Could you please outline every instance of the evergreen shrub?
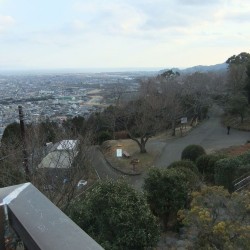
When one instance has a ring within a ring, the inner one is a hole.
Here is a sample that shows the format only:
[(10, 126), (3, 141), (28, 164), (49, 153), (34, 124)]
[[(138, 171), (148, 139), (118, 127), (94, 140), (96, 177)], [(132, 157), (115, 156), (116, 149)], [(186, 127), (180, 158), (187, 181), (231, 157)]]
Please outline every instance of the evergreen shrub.
[(203, 147), (202, 146), (193, 144), (194, 145), (190, 145), (185, 148), (184, 149), (182, 152), (181, 159), (183, 160), (185, 159), (190, 160), (194, 162), (195, 162), (198, 157), (202, 155), (205, 155), (206, 153)]
[(205, 180), (206, 181), (213, 183), (214, 183), (214, 172), (215, 164), (218, 160), (226, 158), (226, 155), (218, 154), (212, 154), (210, 155), (202, 155), (197, 158), (196, 162), (196, 166), (199, 172), (203, 177)]
[(189, 160), (179, 160), (181, 161), (176, 161), (172, 163), (167, 167), (170, 168), (181, 168), (179, 167), (189, 169), (198, 175), (199, 173), (198, 169), (194, 163), (195, 162), (193, 162)]
[(234, 190), (233, 181), (235, 180), (244, 174), (250, 171), (250, 166), (249, 161), (250, 163), (250, 152), (246, 152), (248, 153), (234, 157), (227, 158), (223, 159), (220, 160), (215, 163), (215, 172), (214, 176), (216, 185), (221, 185), (228, 189), (230, 193)]

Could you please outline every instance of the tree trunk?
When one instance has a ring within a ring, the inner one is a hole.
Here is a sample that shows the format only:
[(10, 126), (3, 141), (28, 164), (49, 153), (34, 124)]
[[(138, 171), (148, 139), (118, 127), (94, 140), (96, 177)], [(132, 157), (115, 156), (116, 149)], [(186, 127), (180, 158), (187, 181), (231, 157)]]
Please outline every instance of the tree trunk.
[(172, 136), (175, 136), (176, 134), (176, 129), (175, 131), (176, 127), (175, 124), (176, 126), (176, 122), (174, 118), (172, 121)]
[(148, 140), (150, 137), (150, 135), (148, 133), (141, 136), (140, 139), (140, 140), (135, 137), (131, 135), (131, 133), (127, 130), (128, 135), (130, 139), (131, 139), (137, 143), (140, 149), (140, 153), (147, 153), (146, 148), (146, 144)]
[(243, 123), (244, 119), (244, 116), (242, 115), (240, 115), (241, 119), (241, 123)]
[(140, 147), (140, 153), (147, 153), (145, 146), (145, 144), (141, 144)]
[(169, 215), (170, 214), (166, 213), (162, 215), (161, 218), (161, 224), (164, 232), (165, 232), (169, 229), (168, 228)]
[(146, 143), (148, 139), (147, 137), (144, 141), (144, 138), (141, 138), (140, 142), (137, 138), (131, 137), (131, 135), (128, 136), (130, 136), (130, 140), (131, 139), (137, 143), (140, 149), (140, 153), (147, 153), (146, 148)]
[(147, 140), (145, 140), (142, 138), (141, 137), (140, 149), (140, 153), (147, 153), (146, 148), (146, 144)]

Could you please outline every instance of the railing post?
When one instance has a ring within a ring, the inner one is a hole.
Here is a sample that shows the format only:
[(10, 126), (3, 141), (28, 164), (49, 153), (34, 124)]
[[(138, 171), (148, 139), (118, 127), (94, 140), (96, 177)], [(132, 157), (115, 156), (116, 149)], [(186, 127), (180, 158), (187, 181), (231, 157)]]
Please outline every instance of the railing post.
[(5, 237), (4, 232), (6, 212), (8, 216), (8, 222), (10, 226), (20, 238), (28, 250), (51, 250), (55, 249), (66, 250), (70, 249), (79, 250), (103, 250), (103, 248), (88, 235), (48, 199), (30, 183), (26, 183), (10, 187), (2, 188), (0, 190), (0, 233), (1, 241), (0, 250), (6, 250), (4, 244)]
[(2, 203), (0, 206), (0, 248), (1, 250), (5, 250), (5, 217), (4, 206)]

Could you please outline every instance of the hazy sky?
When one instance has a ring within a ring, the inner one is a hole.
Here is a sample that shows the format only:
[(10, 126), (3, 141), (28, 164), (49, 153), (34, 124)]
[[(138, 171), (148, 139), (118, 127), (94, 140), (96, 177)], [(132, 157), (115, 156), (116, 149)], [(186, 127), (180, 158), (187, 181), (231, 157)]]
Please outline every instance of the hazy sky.
[(244, 0), (0, 0), (0, 69), (13, 69), (56, 68), (131, 67), (186, 67), (200, 64), (206, 65), (224, 62), (229, 56), (243, 52), (250, 52), (250, 0)]

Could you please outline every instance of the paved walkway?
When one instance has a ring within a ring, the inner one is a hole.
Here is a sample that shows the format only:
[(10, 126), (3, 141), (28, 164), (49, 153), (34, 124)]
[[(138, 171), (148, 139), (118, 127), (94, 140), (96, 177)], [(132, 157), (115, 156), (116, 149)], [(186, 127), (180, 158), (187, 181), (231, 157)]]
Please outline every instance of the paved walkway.
[[(221, 149), (236, 145), (241, 145), (246, 143), (250, 138), (250, 132), (239, 131), (237, 130), (231, 129), (229, 135), (227, 135), (227, 129), (222, 126), (220, 116), (221, 118), (222, 111), (217, 107), (212, 110), (210, 114), (210, 118), (204, 121), (197, 127), (190, 131), (186, 136), (178, 138), (174, 138), (166, 141), (164, 146), (162, 146), (162, 141), (159, 142), (155, 141), (148, 141), (148, 148), (154, 148), (159, 147), (162, 151), (159, 158), (156, 161), (154, 165), (156, 167), (164, 168), (174, 161), (180, 160), (183, 149), (187, 146), (191, 144), (197, 144), (202, 146), (209, 153)], [(146, 174), (142, 174), (144, 175), (131, 177), (129, 181), (136, 189), (141, 190)]]
[[(159, 158), (156, 161), (154, 165), (161, 168), (167, 167), (172, 162), (180, 159), (182, 150), (187, 146), (191, 144), (196, 144), (200, 145), (205, 148), (206, 151), (209, 152), (220, 149), (229, 147), (235, 145), (240, 145), (245, 144), (247, 140), (250, 140), (250, 132), (239, 131), (232, 129), (230, 131), (230, 135), (227, 135), (227, 129), (221, 125), (220, 120), (221, 111), (218, 107), (212, 110), (209, 119), (203, 122), (196, 128), (191, 131), (187, 135), (183, 137), (170, 139), (165, 142), (159, 141), (149, 141), (147, 146), (149, 149), (158, 147), (158, 149), (162, 151)], [(107, 178), (118, 179), (121, 175), (117, 172), (110, 168), (109, 164), (105, 160), (99, 150), (97, 150), (93, 159), (93, 164), (101, 179)], [(141, 190), (146, 174), (143, 174), (139, 176), (125, 176), (129, 183), (131, 183), (136, 189)]]
[(91, 155), (90, 159), (93, 166), (97, 174), (99, 179), (105, 179), (109, 178), (113, 179), (117, 179), (122, 176), (122, 175), (114, 170), (105, 159), (99, 148), (99, 146), (93, 146), (90, 153)]
[(181, 153), (185, 147), (191, 144), (196, 144), (200, 145), (209, 153), (219, 149), (226, 148), (235, 145), (240, 145), (245, 144), (247, 140), (250, 140), (250, 132), (239, 131), (237, 130), (231, 129), (229, 135), (227, 135), (227, 129), (221, 125), (220, 116), (221, 112), (217, 109), (218, 110), (214, 110), (209, 119), (203, 122), (196, 128), (192, 130), (189, 134), (184, 137), (171, 140), (166, 142), (166, 144), (158, 160), (156, 161), (155, 166), (160, 167), (165, 167), (174, 161), (181, 159)]

